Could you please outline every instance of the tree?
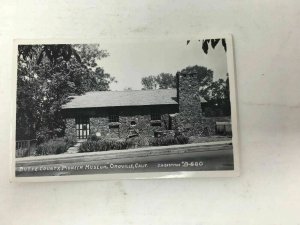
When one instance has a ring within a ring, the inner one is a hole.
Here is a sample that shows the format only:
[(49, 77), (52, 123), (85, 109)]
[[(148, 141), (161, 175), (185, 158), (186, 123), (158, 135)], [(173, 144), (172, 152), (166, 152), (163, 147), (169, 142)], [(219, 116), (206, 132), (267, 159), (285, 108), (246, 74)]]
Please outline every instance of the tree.
[(199, 82), (199, 92), (200, 96), (204, 98), (207, 102), (205, 111), (209, 111), (206, 115), (215, 116), (230, 116), (230, 101), (229, 88), (229, 84), (228, 73), (226, 81), (223, 79), (219, 79), (215, 81), (213, 79), (213, 71), (201, 66), (196, 65), (194, 66), (190, 66), (180, 71), (181, 74), (187, 74), (185, 75), (193, 74), (197, 74), (197, 78)]
[[(223, 37), (223, 39), (208, 39), (198, 40), (202, 45), (202, 49), (206, 55), (208, 53), (209, 45), (209, 43), (214, 50), (215, 48), (221, 40), (221, 42), (223, 47), (226, 53), (227, 49), (227, 46), (226, 41)], [(190, 40), (187, 40), (187, 46), (190, 42)]]
[(153, 89), (157, 89), (158, 83), (157, 85), (156, 78), (156, 77), (151, 75), (150, 76), (144, 77), (142, 78), (141, 82), (143, 86), (142, 90), (143, 89), (144, 90)]
[(228, 74), (227, 72), (227, 77), (225, 82), (226, 82), (225, 88), (224, 93), (225, 91), (224, 97), (225, 95), (224, 102), (224, 106), (223, 104), (225, 114), (227, 115), (231, 115), (231, 111), (230, 98), (230, 93), (229, 78)]
[(31, 46), (31, 53), (30, 57), (23, 57), (24, 46), (19, 46), (18, 68), (17, 102), (17, 139), (23, 138), (26, 139), (40, 137), (50, 137), (63, 135), (64, 129), (64, 123), (61, 108), (62, 104), (66, 103), (68, 95), (79, 95), (89, 91), (98, 91), (109, 90), (110, 83), (115, 81), (113, 77), (109, 74), (105, 73), (103, 69), (97, 65), (96, 61), (108, 56), (107, 52), (100, 49), (98, 45), (72, 45), (72, 49), (75, 49), (80, 59), (80, 63), (75, 55), (71, 55), (70, 59), (66, 60), (63, 56), (59, 57), (52, 61), (47, 57), (43, 57), (40, 61), (38, 60), (45, 47), (40, 45)]
[(209, 108), (210, 112), (205, 114), (212, 116), (230, 116), (231, 114), (230, 101), (229, 87), (229, 83), (228, 74), (227, 77), (226, 81), (222, 79), (216, 80), (218, 81), (213, 81), (209, 87), (208, 86), (209, 92), (209, 97), (207, 100), (207, 108)]
[(176, 88), (176, 80), (175, 76), (171, 75), (173, 74), (167, 73), (163, 73), (159, 74), (156, 78), (156, 82), (158, 83), (159, 89), (165, 89), (172, 88)]
[(39, 51), (36, 51), (36, 46), (34, 45), (20, 45), (18, 48), (18, 53), (19, 59), (21, 58), (25, 59), (29, 58), (31, 59), (35, 58), (35, 59), (38, 65), (39, 64), (45, 56), (46, 56), (51, 63), (56, 63), (56, 62), (61, 56), (65, 61), (69, 61), (73, 55), (77, 60), (79, 62), (81, 62), (81, 59), (73, 45), (69, 44), (60, 44), (58, 45), (40, 45)]
[(213, 71), (202, 66), (194, 65), (196, 66), (189, 66), (179, 72), (182, 74), (195, 74), (197, 75), (198, 83), (200, 84), (199, 87), (199, 91), (201, 96), (206, 100), (210, 99), (211, 89), (211, 85), (213, 81)]
[(209, 88), (210, 92), (209, 100), (214, 100), (225, 99), (225, 94), (226, 82), (222, 79), (218, 79), (220, 80), (214, 81), (212, 82)]
[(159, 75), (155, 76), (151, 76), (143, 77), (141, 83), (142, 81), (143, 88), (142, 88), (143, 90), (152, 89), (161, 89), (176, 88), (176, 77), (169, 73), (160, 73)]

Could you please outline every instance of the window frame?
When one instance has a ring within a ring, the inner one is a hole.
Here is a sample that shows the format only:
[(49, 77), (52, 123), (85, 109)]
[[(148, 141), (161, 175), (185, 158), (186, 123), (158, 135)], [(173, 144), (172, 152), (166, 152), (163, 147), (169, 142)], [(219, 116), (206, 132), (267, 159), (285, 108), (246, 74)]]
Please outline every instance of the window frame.
[(109, 123), (115, 123), (120, 121), (119, 115), (117, 114), (110, 114), (109, 116), (108, 114), (108, 119)]
[(89, 137), (90, 133), (90, 118), (86, 117), (76, 117), (75, 119), (76, 135), (77, 139), (87, 139)]
[(162, 114), (161, 113), (153, 112), (150, 114), (150, 117), (151, 121), (159, 121), (157, 120), (161, 121)]

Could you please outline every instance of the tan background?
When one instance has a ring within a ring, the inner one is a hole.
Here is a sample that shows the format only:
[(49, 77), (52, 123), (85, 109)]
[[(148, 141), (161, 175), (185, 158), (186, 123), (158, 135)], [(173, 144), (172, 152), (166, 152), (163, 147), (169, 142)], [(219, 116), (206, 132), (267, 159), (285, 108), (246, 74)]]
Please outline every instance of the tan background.
[[(300, 195), (300, 82), (299, 78), (300, 44), (300, 2), (296, 1), (220, 1), (120, 1), (56, 0), (32, 1), (2, 0), (0, 4), (0, 129), (0, 224), (6, 225), (101, 224), (185, 224), (189, 225), (232, 224), (241, 225), (260, 224), (269, 225), (286, 224), (299, 225)], [(220, 178), (149, 180), (106, 181), (12, 184), (8, 183), (9, 169), (9, 154), (11, 108), (13, 104), (11, 100), (12, 86), (12, 38), (54, 38), (93, 39), (105, 36), (132, 35), (137, 36), (162, 35), (166, 36), (194, 34), (202, 32), (219, 32), (232, 33), (234, 37), (236, 59), (239, 112), (240, 118), (241, 176), (237, 178)]]

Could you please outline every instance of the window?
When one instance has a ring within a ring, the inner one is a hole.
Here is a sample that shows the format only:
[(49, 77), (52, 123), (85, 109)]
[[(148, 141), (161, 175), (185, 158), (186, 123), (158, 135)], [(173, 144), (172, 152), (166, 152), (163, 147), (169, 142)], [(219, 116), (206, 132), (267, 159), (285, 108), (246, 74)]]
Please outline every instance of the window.
[(87, 139), (87, 137), (88, 137), (90, 133), (90, 129), (89, 118), (76, 118), (76, 135), (78, 139)]
[(161, 114), (156, 113), (152, 113), (151, 116), (151, 120), (161, 120)]
[(119, 122), (119, 115), (109, 115), (109, 122)]

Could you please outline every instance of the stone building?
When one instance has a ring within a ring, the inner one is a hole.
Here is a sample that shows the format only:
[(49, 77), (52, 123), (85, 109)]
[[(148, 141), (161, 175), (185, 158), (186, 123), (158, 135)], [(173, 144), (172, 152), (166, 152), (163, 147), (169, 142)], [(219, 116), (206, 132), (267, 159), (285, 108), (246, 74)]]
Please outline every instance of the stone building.
[(199, 92), (200, 84), (196, 74), (185, 74), (177, 73), (177, 89), (163, 89), (149, 90), (127, 91), (107, 91), (89, 92), (80, 96), (73, 96), (69, 97), (70, 101), (62, 106), (63, 111), (66, 121), (66, 135), (76, 135), (78, 139), (86, 139), (89, 135), (94, 134), (98, 136), (119, 137), (124, 138), (137, 133), (147, 136), (153, 136), (158, 133), (162, 133), (171, 130), (178, 131), (187, 135), (202, 135), (205, 130), (209, 130), (213, 134), (215, 127), (214, 120), (202, 117), (202, 108), (206, 101), (200, 97)]

